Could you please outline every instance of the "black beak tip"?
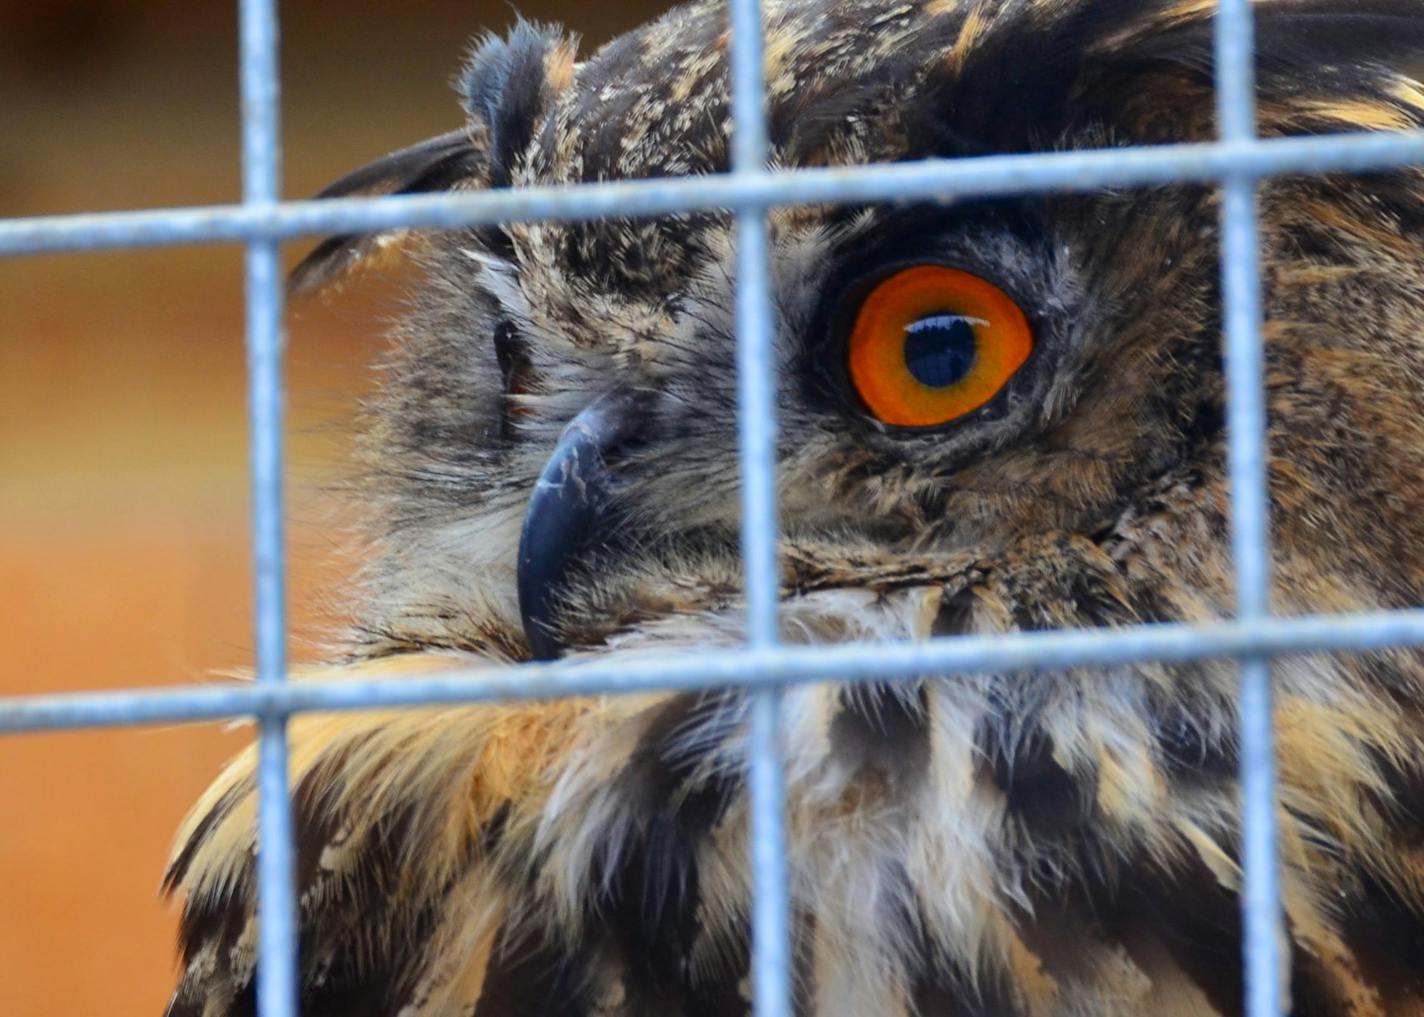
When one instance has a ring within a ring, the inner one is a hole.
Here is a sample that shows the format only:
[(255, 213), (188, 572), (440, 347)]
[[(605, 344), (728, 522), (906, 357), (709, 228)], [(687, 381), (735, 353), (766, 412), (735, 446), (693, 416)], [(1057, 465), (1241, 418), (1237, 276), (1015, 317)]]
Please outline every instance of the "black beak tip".
[(596, 399), (567, 425), (537, 481), (527, 509), (520, 540), (517, 571), (517, 590), (522, 625), (534, 660), (556, 660), (563, 651), (552, 617), (558, 589), (580, 554), (596, 541), (599, 520), (609, 499), (611, 481), (606, 458), (627, 441), (633, 427), (632, 399), (624, 393), (615, 392)]

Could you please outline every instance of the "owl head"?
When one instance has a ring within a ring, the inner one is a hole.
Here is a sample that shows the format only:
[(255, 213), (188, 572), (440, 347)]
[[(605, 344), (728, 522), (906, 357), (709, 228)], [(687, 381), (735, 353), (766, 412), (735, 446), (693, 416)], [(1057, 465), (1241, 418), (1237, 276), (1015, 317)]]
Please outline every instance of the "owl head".
[[(811, 641), (1207, 618), (1230, 613), (1215, 189), (1204, 185), (1006, 198), (776, 207), (769, 213), (787, 638)], [(441, 645), (518, 658), (645, 644), (739, 639), (733, 229), (729, 214), (697, 212), (659, 218), (517, 223), (420, 238), (424, 275), (386, 361), (363, 441), (376, 550), (357, 615), (356, 653)], [(771, 4), (766, 11), (768, 116), (774, 167), (820, 167), (1212, 139), (1211, 3), (834, 2)], [(1410, 170), (1382, 176), (1271, 179), (1261, 190), (1279, 611), (1332, 610), (1418, 602), (1420, 369), (1419, 176)], [(727, 15), (719, 3), (682, 7), (579, 62), (573, 38), (529, 23), (477, 43), (459, 79), (465, 128), (381, 160), (332, 187), (330, 194), (512, 188), (716, 173), (728, 169)], [(1267, 136), (1416, 127), (1424, 93), (1405, 67), (1423, 20), (1411, 3), (1260, 3), (1259, 132)], [(328, 240), (297, 270), (296, 288), (314, 289), (398, 238), (386, 236)], [(886, 616), (863, 608), (930, 577), (947, 589), (941, 606)]]

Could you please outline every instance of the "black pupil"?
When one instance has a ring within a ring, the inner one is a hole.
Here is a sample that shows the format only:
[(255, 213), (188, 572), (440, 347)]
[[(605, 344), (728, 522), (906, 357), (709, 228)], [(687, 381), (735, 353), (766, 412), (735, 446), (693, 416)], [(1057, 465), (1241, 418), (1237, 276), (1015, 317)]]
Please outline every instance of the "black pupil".
[(936, 313), (919, 318), (906, 326), (905, 359), (911, 374), (924, 385), (938, 388), (952, 385), (960, 381), (969, 373), (975, 358), (977, 345), (975, 332), (970, 320), (960, 315), (948, 313)]

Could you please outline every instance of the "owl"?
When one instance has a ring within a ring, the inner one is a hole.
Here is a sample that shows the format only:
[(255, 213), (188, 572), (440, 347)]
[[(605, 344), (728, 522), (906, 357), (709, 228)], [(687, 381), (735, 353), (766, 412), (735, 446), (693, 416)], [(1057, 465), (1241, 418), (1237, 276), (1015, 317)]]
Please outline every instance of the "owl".
[[(1185, 184), (1013, 198), (812, 205), (770, 210), (783, 641), (813, 645), (1212, 620), (1232, 614), (1216, 188)], [(714, 212), (330, 238), (299, 266), (292, 288), (316, 291), (394, 251), (421, 267), (362, 421), (356, 469), (369, 553), (351, 596), (351, 629), (306, 681), (395, 678), (553, 658), (614, 664), (742, 645), (732, 216)], [(796, 686), (784, 694), (794, 1005), (805, 1017), (1240, 1014), (1242, 994), (1235, 664), (1210, 660)], [(302, 1012), (310, 1017), (737, 1017), (749, 1014), (748, 693), (734, 689), (299, 716), (290, 725)], [(1204, 141), (1214, 138), (1210, 0), (768, 0), (763, 16), (771, 159), (779, 169)], [(1260, 188), (1275, 612), (1283, 615), (1404, 608), (1424, 601), (1424, 173), (1402, 171), (1268, 179)], [(1363, 1016), (1424, 1013), (1424, 657), (1402, 651), (1284, 657), (1275, 666), (1286, 981), (1295, 1014)], [(328, 195), (481, 190), (718, 173), (729, 168), (728, 17), (722, 2), (695, 2), (580, 58), (573, 37), (529, 22), (476, 42), (458, 81), (465, 126), (356, 170)], [(1261, 0), (1257, 4), (1259, 126), (1263, 136), (1411, 129), (1424, 125), (1424, 4), (1394, 0)], [(165, 882), (182, 899), (180, 976), (169, 1017), (234, 1017), (255, 1012), (254, 754), (225, 770), (183, 823)]]

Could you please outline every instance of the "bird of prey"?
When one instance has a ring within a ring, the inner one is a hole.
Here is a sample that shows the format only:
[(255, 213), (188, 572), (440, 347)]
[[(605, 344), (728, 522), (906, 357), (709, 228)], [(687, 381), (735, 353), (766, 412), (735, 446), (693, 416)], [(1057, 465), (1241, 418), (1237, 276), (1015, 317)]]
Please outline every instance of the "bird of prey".
[[(796, 645), (1218, 620), (1232, 613), (1216, 188), (1176, 185), (984, 199), (812, 205), (771, 210), (782, 640)], [(369, 548), (346, 639), (309, 681), (395, 678), (550, 658), (609, 663), (741, 645), (745, 635), (739, 543), (732, 216), (715, 212), (331, 238), (300, 266), (292, 286), (314, 291), (382, 253), (405, 252), (422, 266), (365, 417), (358, 464)], [(1242, 1004), (1235, 663), (1207, 660), (797, 686), (784, 696), (795, 1005), (805, 1017), (1236, 1015)], [(290, 728), (300, 919), (299, 992), (306, 1017), (735, 1017), (749, 1013), (748, 694), (728, 689), (296, 717)], [(763, 15), (771, 161), (777, 169), (1213, 140), (1211, 0), (768, 0)], [(1260, 187), (1275, 611), (1283, 615), (1401, 608), (1424, 602), (1424, 177), (1404, 170), (1266, 179)], [(1424, 658), (1403, 651), (1286, 657), (1275, 664), (1286, 984), (1293, 1014), (1358, 1016), (1424, 1014)], [(528, 22), (475, 43), (458, 82), (465, 125), (355, 171), (327, 194), (467, 191), (718, 173), (729, 168), (728, 15), (723, 2), (699, 0), (580, 58), (570, 35)], [(1258, 126), (1263, 137), (1416, 129), (1424, 122), (1424, 5), (1415, 0), (1258, 0)], [(255, 1011), (254, 755), (246, 752), (220, 776), (182, 825), (166, 884), (184, 900), (174, 1017), (235, 1017)]]

